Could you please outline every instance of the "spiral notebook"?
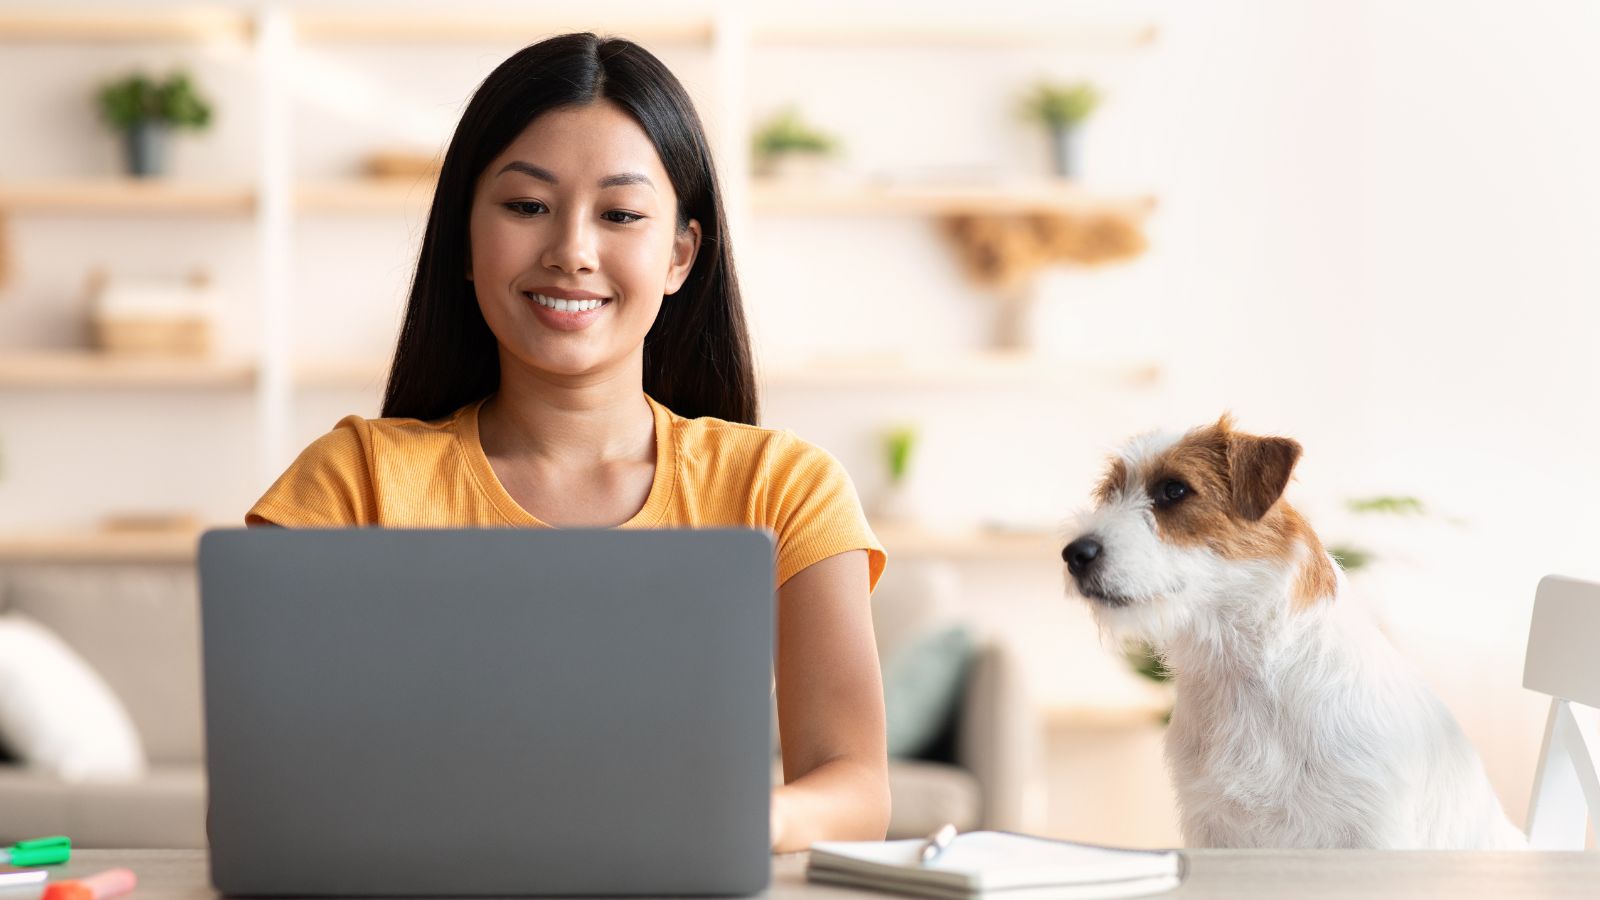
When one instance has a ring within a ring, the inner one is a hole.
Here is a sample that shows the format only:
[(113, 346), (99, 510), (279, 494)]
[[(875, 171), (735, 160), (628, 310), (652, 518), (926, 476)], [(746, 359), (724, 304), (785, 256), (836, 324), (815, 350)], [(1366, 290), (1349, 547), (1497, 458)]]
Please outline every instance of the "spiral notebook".
[(980, 831), (958, 835), (938, 857), (923, 865), (919, 860), (924, 841), (919, 839), (878, 842), (819, 842), (812, 846), (806, 875), (811, 881), (952, 900), (995, 898), (1002, 900), (1084, 900), (1147, 896), (1179, 887), (1186, 871), (1186, 859), (1178, 850), (1148, 851), (1103, 847), (1006, 832)]

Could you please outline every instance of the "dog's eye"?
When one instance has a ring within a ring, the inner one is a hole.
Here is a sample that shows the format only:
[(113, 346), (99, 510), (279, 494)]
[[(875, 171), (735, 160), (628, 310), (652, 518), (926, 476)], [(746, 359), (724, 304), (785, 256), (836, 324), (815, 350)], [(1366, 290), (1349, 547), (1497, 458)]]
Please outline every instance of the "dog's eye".
[(1177, 502), (1188, 496), (1191, 492), (1190, 488), (1184, 483), (1176, 479), (1166, 479), (1157, 485), (1154, 498), (1158, 505), (1169, 505)]

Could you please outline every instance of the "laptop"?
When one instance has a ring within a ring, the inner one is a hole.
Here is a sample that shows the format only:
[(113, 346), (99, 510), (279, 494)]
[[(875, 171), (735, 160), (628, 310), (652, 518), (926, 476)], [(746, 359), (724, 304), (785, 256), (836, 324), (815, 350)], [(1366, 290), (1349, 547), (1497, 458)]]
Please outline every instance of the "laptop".
[(423, 529), (217, 529), (202, 535), (199, 555), (212, 884), (225, 895), (371, 896), (746, 895), (763, 891), (770, 881), (769, 811), (772, 755), (773, 542), (764, 530)]

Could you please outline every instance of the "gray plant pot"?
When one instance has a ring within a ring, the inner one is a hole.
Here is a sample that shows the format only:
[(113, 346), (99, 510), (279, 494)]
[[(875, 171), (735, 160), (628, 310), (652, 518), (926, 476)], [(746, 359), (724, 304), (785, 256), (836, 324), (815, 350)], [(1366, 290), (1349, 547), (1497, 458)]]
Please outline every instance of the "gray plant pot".
[(1080, 147), (1081, 129), (1075, 125), (1056, 125), (1051, 128), (1053, 159), (1056, 176), (1064, 178), (1081, 178), (1080, 161)]
[(166, 164), (166, 151), (170, 129), (163, 123), (152, 121), (141, 121), (125, 131), (125, 148), (128, 173), (136, 177), (151, 177), (163, 174)]

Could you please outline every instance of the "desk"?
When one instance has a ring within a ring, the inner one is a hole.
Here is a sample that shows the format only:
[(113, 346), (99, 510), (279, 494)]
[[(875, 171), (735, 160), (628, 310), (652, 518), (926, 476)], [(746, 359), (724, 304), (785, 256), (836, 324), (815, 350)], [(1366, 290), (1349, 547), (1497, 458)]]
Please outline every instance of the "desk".
[[(1194, 900), (1201, 898), (1292, 897), (1365, 899), (1454, 897), (1511, 900), (1515, 898), (1600, 898), (1600, 853), (1507, 853), (1343, 851), (1190, 851), (1190, 876), (1182, 889), (1161, 896)], [(129, 900), (212, 900), (204, 851), (126, 850), (75, 850), (71, 864), (54, 870), (56, 878), (84, 875), (115, 866), (127, 866), (139, 874), (139, 887)], [(766, 896), (775, 900), (882, 900), (890, 895), (810, 884), (804, 881), (805, 853), (775, 857), (774, 883)], [(32, 900), (37, 891), (7, 891), (7, 899)]]

